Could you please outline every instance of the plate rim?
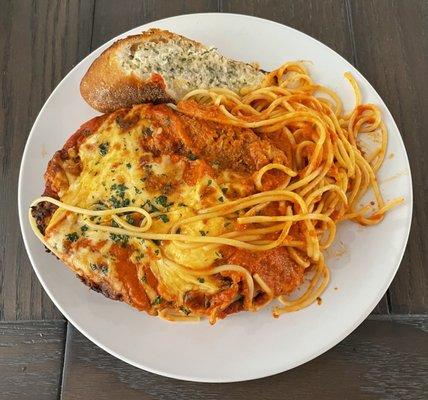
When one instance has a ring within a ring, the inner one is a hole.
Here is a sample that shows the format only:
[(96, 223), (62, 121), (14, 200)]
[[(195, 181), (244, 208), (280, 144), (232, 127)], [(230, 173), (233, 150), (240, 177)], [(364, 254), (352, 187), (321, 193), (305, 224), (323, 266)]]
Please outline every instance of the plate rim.
[[(291, 370), (316, 358), (344, 340), (348, 336), (366, 319), (382, 298), (390, 286), (392, 281), (396, 275), (402, 261), (408, 242), (413, 216), (413, 185), (411, 168), (408, 153), (400, 131), (391, 112), (382, 97), (364, 75), (353, 65), (333, 49), (310, 35), (297, 29), (284, 24), (263, 18), (250, 15), (235, 13), (210, 12), (208, 13), (198, 13), (182, 14), (148, 22), (125, 31), (108, 40), (92, 51), (77, 63), (60, 81), (47, 98), (33, 123), (22, 154), (19, 171), (17, 203), (21, 234), (27, 254), (36, 275), (43, 288), (51, 300), (67, 320), (82, 334), (93, 343), (111, 355), (137, 368), (162, 376), (187, 381), (207, 383), (223, 383), (242, 382), (267, 377)], [(326, 48), (342, 61), (346, 65), (358, 71), (364, 82), (381, 100), (387, 112), (391, 117), (391, 123), (398, 133), (398, 139), (404, 151), (404, 156), (409, 174), (409, 197), (408, 201), (409, 213), (405, 234), (405, 239), (397, 256), (397, 261), (382, 289), (374, 298), (369, 307), (362, 312), (352, 325), (343, 330), (340, 335), (332, 335), (332, 339), (310, 355), (294, 360), (290, 367), (274, 368), (266, 368), (264, 374), (246, 374), (245, 377), (230, 378), (222, 376), (207, 378), (176, 374), (150, 367), (134, 361), (125, 356), (118, 353), (97, 340), (69, 315), (69, 313), (60, 306), (42, 277), (30, 249), (24, 227), (26, 220), (25, 207), (22, 197), (23, 173), (25, 161), (28, 157), (30, 139), (34, 136), (35, 128), (44, 111), (51, 99), (69, 77), (84, 61), (102, 48), (106, 47), (123, 36), (131, 35), (134, 29), (143, 29), (147, 25), (173, 20), (195, 17), (199, 16), (222, 17), (236, 17), (251, 20), (258, 20), (284, 28), (292, 30), (315, 42), (319, 46)]]

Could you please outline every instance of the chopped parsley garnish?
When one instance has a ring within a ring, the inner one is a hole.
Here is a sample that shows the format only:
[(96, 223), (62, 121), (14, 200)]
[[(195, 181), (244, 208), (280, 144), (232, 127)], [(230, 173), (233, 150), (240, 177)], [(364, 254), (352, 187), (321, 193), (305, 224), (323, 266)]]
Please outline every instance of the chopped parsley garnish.
[(73, 233), (66, 234), (66, 238), (71, 242), (76, 242), (78, 240), (78, 236), (77, 232), (71, 232)]
[(117, 192), (117, 195), (123, 198), (125, 193), (125, 192), (128, 188), (125, 184), (121, 183), (122, 184), (113, 183), (115, 184), (111, 185), (111, 190), (113, 190)]
[(127, 163), (126, 166), (128, 169), (131, 169), (131, 163)]
[(154, 305), (158, 305), (162, 303), (163, 301), (163, 300), (162, 296), (158, 295), (152, 302), (151, 304)]
[(112, 195), (109, 199), (109, 201), (112, 205), (114, 208), (118, 208), (125, 207), (129, 206), (130, 202), (130, 200), (128, 199), (118, 199), (117, 197), (113, 196)]
[(100, 265), (91, 263), (90, 266), (93, 271), (98, 271), (105, 275), (107, 275), (108, 271), (108, 267), (104, 265)]
[(212, 184), (212, 180), (210, 179), (209, 178), (207, 185), (210, 186)]
[(201, 236), (206, 236), (207, 234), (208, 233), (202, 230), (199, 231), (199, 232)]
[(228, 188), (225, 187), (221, 189), (224, 195), (225, 194), (226, 195), (228, 191)]
[(133, 216), (131, 215), (133, 214), (127, 214), (125, 218), (128, 223), (132, 225), (133, 225), (135, 221)]
[(224, 197), (222, 196), (221, 195), (218, 199), (219, 201), (223, 203), (224, 201)]
[(239, 295), (239, 297), (235, 299), (235, 301), (241, 303), (242, 305), (244, 301), (244, 297), (241, 295)]
[(146, 200), (142, 207), (147, 211), (150, 213), (159, 211), (159, 209), (155, 206), (152, 204), (150, 200)]
[(104, 142), (99, 145), (99, 153), (102, 155), (100, 156), (104, 156), (108, 153), (109, 149), (109, 142)]
[(197, 156), (195, 155), (191, 152), (188, 154), (188, 160), (189, 158), (192, 162), (193, 161), (197, 160)]
[(165, 223), (169, 222), (169, 219), (167, 215), (165, 214), (161, 214), (160, 216), (159, 214), (159, 219), (163, 220), (161, 221)]
[(180, 311), (184, 313), (186, 316), (190, 314), (191, 311), (187, 308), (183, 306), (180, 306)]
[(129, 239), (129, 236), (120, 234), (110, 233), (110, 239), (114, 241), (115, 243), (119, 244), (123, 247), (126, 247), (128, 243)]
[(111, 220), (111, 226), (114, 227), (119, 227), (119, 225), (115, 220)]
[[(107, 208), (105, 204), (103, 202), (99, 201), (98, 202), (94, 204), (95, 210), (105, 210)], [(93, 220), (92, 216), (90, 219)]]
[(140, 282), (146, 283), (147, 281), (146, 275), (144, 275), (146, 274), (142, 275), (140, 279), (142, 281)]
[(142, 129), (142, 134), (146, 137), (151, 137), (153, 133), (152, 129), (150, 127), (146, 127)]
[(113, 183), (115, 184), (111, 185), (111, 190), (115, 192), (115, 194), (110, 196), (109, 201), (112, 205), (115, 208), (128, 207), (130, 203), (130, 199), (125, 199), (125, 193), (128, 188), (125, 184), (121, 184)]
[(81, 229), (82, 232), (86, 232), (89, 228), (88, 225), (84, 224), (85, 225), (82, 225), (80, 229)]
[(159, 204), (164, 207), (167, 207), (168, 203), (168, 199), (167, 196), (163, 195), (159, 196), (155, 199), (155, 201), (158, 205)]
[(161, 250), (157, 249), (154, 251), (155, 255), (159, 255), (160, 251)]
[(198, 282), (203, 283), (205, 282), (205, 279), (200, 277), (197, 278)]

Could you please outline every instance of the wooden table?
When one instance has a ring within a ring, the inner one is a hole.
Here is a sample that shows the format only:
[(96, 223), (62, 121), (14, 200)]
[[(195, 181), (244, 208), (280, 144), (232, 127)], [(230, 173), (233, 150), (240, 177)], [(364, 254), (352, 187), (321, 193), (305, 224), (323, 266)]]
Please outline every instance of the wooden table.
[[(0, 63), (1, 81), (0, 136), (1, 180), (0, 203), (0, 399), (241, 399), (336, 399), (428, 399), (428, 289), (428, 226), (426, 192), (428, 185), (428, 0), (395, 1), (379, 0), (281, 0), (275, 1), (235, 0), (181, 1), (148, 0), (16, 1), (0, 0)], [(326, 354), (294, 370), (265, 379), (235, 384), (199, 384), (172, 380), (141, 371), (110, 356), (83, 337), (59, 313), (41, 287), (31, 267), (24, 248), (17, 219), (17, 194), (16, 187), (21, 156), (30, 129), (40, 109), (52, 90), (74, 65), (105, 41), (130, 28), (165, 17), (193, 12), (227, 12), (249, 14), (273, 20), (301, 30), (326, 43), (358, 68), (369, 80), (387, 103), (402, 133), (409, 156), (413, 175), (415, 205), (412, 229), (407, 250), (399, 271), (390, 288), (371, 316), (350, 336)]]

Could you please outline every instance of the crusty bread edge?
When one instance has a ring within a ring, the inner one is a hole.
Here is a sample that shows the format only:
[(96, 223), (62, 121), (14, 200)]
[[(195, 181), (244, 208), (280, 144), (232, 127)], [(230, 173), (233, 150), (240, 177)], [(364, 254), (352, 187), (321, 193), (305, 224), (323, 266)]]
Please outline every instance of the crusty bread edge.
[(117, 41), (103, 52), (92, 64), (82, 79), (80, 85), (80, 92), (85, 101), (93, 108), (103, 113), (107, 113), (123, 107), (130, 107), (135, 104), (143, 102), (163, 103), (175, 101), (167, 92), (164, 84), (161, 79), (157, 80), (143, 80), (135, 74), (129, 74), (125, 73), (118, 63), (117, 58), (124, 46), (130, 45), (147, 41), (151, 41), (156, 43), (161, 42), (184, 40), (192, 43), (196, 46), (205, 47), (200, 43), (186, 38), (177, 34), (164, 30), (154, 28), (140, 34), (131, 36)]

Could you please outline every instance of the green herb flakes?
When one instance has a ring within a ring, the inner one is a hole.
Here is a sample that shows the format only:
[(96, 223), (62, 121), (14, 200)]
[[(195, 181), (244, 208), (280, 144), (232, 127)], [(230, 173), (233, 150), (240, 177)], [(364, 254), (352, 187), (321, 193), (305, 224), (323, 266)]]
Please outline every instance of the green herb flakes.
[(110, 239), (114, 241), (115, 243), (119, 244), (123, 247), (126, 247), (129, 241), (129, 236), (120, 234), (110, 233)]
[(188, 159), (192, 161), (193, 161), (197, 160), (197, 156), (195, 155), (191, 152), (188, 154)]
[(155, 199), (155, 201), (156, 203), (164, 207), (167, 207), (168, 203), (168, 199), (167, 196), (163, 195), (159, 196)]
[(79, 236), (78, 236), (77, 232), (73, 232), (65, 235), (68, 241), (72, 242), (76, 242), (77, 241)]
[(143, 208), (150, 213), (156, 212), (160, 210), (156, 207), (156, 206), (152, 204), (150, 200), (146, 200), (142, 207)]
[(147, 137), (151, 137), (153, 133), (153, 130), (149, 127), (144, 127), (142, 130), (142, 132), (143, 136)]
[(109, 142), (103, 142), (105, 143), (101, 143), (98, 147), (99, 147), (99, 152), (101, 156), (105, 156), (108, 153), (109, 149)]
[(134, 218), (132, 214), (127, 214), (125, 218), (128, 223), (132, 225), (136, 222), (135, 221)]
[(162, 296), (158, 295), (152, 302), (151, 304), (154, 305), (160, 305), (163, 301), (163, 300)]
[(162, 214), (157, 217), (161, 220), (162, 220), (163, 223), (168, 223), (169, 221), (169, 219), (167, 215), (166, 214)]
[(192, 312), (187, 308), (183, 306), (180, 306), (180, 311), (184, 313), (187, 316)]

